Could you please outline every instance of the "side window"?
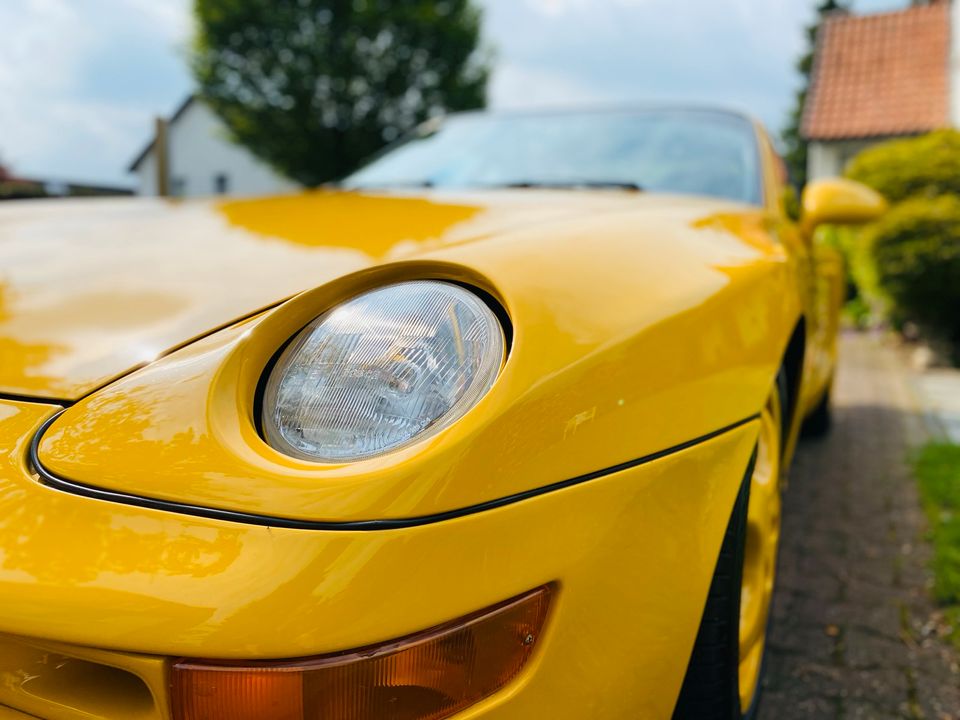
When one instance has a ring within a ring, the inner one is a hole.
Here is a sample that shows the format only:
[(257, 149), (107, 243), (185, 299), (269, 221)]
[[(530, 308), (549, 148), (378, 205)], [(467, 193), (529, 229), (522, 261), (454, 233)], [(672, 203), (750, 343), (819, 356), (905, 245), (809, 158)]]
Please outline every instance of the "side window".
[(214, 176), (214, 192), (219, 195), (227, 194), (229, 191), (229, 178), (227, 174), (223, 173), (220, 173)]

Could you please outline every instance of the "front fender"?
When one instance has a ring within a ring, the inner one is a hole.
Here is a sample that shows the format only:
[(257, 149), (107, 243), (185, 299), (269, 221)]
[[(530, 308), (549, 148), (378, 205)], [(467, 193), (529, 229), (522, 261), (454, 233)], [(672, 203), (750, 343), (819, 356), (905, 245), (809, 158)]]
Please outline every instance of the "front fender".
[[(7, 678), (4, 661), (30, 655), (22, 647), (55, 641), (58, 655), (117, 665), (142, 678), (158, 699), (165, 696), (161, 657), (282, 658), (340, 651), (395, 638), (469, 613), (549, 581), (559, 587), (536, 659), (517, 683), (470, 711), (487, 718), (618, 718), (628, 710), (641, 717), (668, 717), (681, 683), (728, 516), (756, 441), (756, 421), (665, 457), (556, 492), (459, 519), (410, 528), (379, 531), (310, 531), (247, 525), (95, 500), (44, 487), (24, 465), (29, 438), (55, 409), (39, 404), (0, 404), (0, 438), (15, 451), (0, 458), (0, 675)], [(26, 688), (18, 681), (0, 682), (0, 703), (24, 708)], [(76, 695), (94, 703), (105, 698), (79, 687)], [(47, 716), (34, 688), (30, 707), (41, 716)], [(106, 657), (90, 647), (118, 650)]]

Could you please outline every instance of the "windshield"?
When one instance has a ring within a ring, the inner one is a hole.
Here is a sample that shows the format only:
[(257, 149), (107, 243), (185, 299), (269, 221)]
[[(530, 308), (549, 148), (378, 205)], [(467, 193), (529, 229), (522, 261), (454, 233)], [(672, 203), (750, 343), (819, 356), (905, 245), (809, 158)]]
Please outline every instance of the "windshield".
[(749, 121), (737, 115), (707, 111), (647, 110), (643, 111), (543, 113), (535, 114), (462, 114), (430, 122), (344, 181), (344, 187), (363, 189), (402, 187), (469, 188), (531, 187), (617, 188), (710, 196), (761, 205), (759, 165), (755, 132)]

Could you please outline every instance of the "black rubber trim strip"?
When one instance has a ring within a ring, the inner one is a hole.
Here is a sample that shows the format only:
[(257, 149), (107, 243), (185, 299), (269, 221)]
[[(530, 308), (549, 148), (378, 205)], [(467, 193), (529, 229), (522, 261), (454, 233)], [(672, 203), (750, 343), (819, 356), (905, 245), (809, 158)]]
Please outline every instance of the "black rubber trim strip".
[(6, 401), (22, 403), (38, 404), (52, 406), (58, 406), (65, 408), (72, 406), (77, 401), (65, 399), (42, 397), (12, 393), (8, 393), (0, 392), (0, 401)]
[(59, 477), (44, 468), (39, 458), (39, 444), (45, 432), (60, 415), (62, 411), (48, 418), (41, 426), (30, 443), (28, 459), (44, 484), (63, 491), (86, 497), (145, 508), (251, 525), (308, 530), (333, 531), (375, 531), (401, 529), (426, 525), (454, 519), (502, 507), (584, 483), (648, 463), (711, 440), (759, 418), (756, 414), (696, 438), (657, 452), (596, 471), (522, 492), (458, 509), (427, 515), (404, 518), (351, 521), (314, 521), (285, 518), (179, 503), (109, 490)]
[(23, 717), (24, 718), (28, 718), (31, 720), (42, 720), (44, 719), (32, 714), (5, 704), (0, 703), (0, 710), (7, 710), (11, 711), (16, 714), (17, 718)]

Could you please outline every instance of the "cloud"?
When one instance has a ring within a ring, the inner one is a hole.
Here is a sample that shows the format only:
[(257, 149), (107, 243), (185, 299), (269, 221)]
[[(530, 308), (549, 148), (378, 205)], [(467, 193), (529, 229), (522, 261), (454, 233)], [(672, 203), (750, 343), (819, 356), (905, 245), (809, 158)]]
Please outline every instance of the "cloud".
[(644, 4), (650, 0), (524, 0), (531, 8), (548, 16), (555, 16), (562, 15), (570, 10), (594, 7), (598, 7), (602, 10), (612, 5), (633, 6)]
[(191, 31), (191, 20), (190, 5), (193, 3), (182, 0), (127, 0), (127, 4), (131, 10), (144, 19), (151, 27), (155, 28), (165, 37), (175, 39), (187, 38)]
[[(650, 101), (711, 103), (753, 112), (775, 131), (782, 124), (799, 80), (792, 66), (805, 44), (803, 26), (812, 19), (814, 0), (477, 0), (484, 8), (486, 41), (495, 47), (497, 61), (490, 92), (494, 106), (519, 107)], [(193, 87), (185, 61), (191, 32), (191, 0), (10, 0), (0, 3), (0, 26), (5, 30), (0, 55), (0, 157), (22, 175), (107, 182), (130, 182), (124, 167), (148, 139), (153, 115), (171, 112)], [(858, 11), (881, 11), (903, 6), (907, 0), (858, 0)]]
[(184, 48), (190, 33), (189, 0), (87, 0), (81, 4), (70, 0), (27, 0), (0, 5), (0, 26), (8, 29), (0, 49), (0, 158), (18, 174), (45, 178), (108, 182), (129, 182), (124, 171), (125, 165), (150, 134), (150, 117), (157, 112), (168, 112), (191, 87), (184, 60)]
[(495, 46), (502, 66), (494, 77), (492, 100), (498, 106), (528, 105), (532, 96), (575, 104), (593, 101), (632, 103), (651, 101), (716, 104), (752, 112), (775, 129), (782, 123), (797, 81), (792, 65), (804, 42), (803, 29), (811, 8), (793, 0), (684, 0), (485, 0), (488, 37)]
[(595, 103), (611, 103), (615, 98), (567, 76), (544, 68), (524, 66), (507, 61), (496, 66), (489, 89), (490, 102), (493, 107), (511, 109), (549, 108), (555, 106), (581, 105)]

